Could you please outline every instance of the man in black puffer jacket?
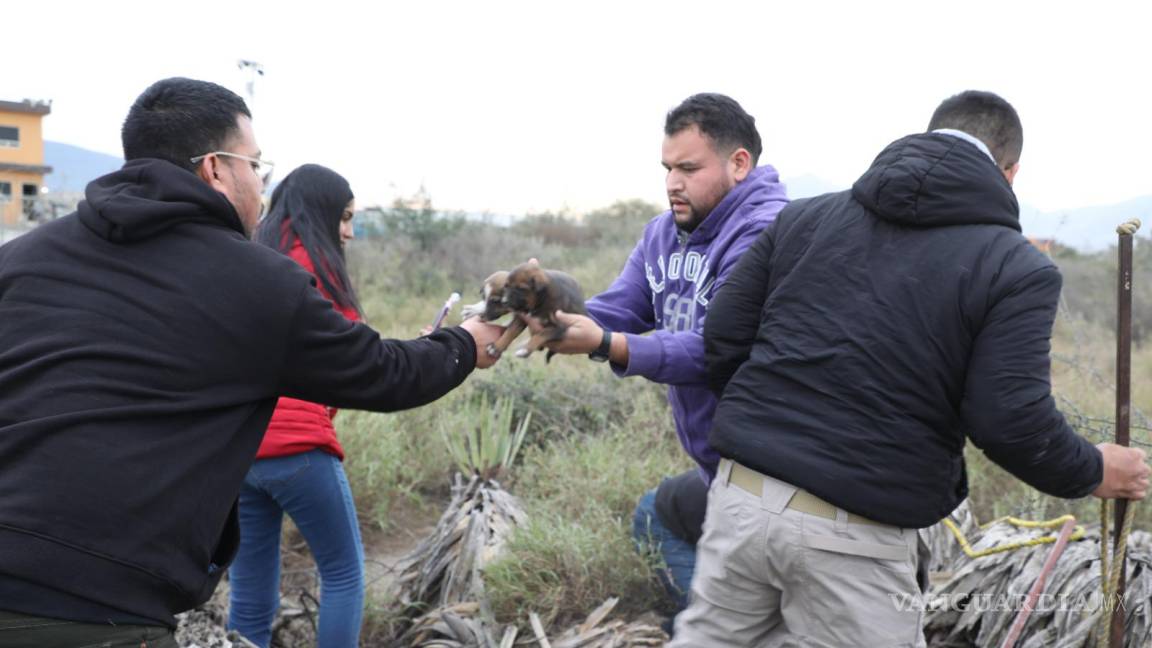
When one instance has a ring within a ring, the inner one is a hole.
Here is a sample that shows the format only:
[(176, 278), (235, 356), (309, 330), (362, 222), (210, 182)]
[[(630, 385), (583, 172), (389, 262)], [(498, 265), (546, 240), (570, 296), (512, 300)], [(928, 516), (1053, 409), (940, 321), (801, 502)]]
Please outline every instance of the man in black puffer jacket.
[(42, 226), (0, 248), (0, 646), (173, 646), (174, 615), (208, 599), (238, 547), (235, 501), (280, 394), (345, 408), (390, 411), (426, 404), (459, 385), (474, 368), (492, 363), (480, 350), (503, 330), (473, 321), (411, 341), (384, 340), (368, 326), (348, 321), (315, 289), (313, 277), (288, 257), (248, 240), (260, 212), (261, 162), (247, 107), (237, 95), (213, 83), (167, 78), (142, 93), (123, 124), (125, 167), (90, 183), (78, 212)]
[(902, 138), (885, 149), (850, 191), (792, 203), (747, 252), (713, 302), (704, 332), (711, 386), (723, 394), (709, 441), (724, 459), (710, 494), (691, 606), (677, 626), (675, 646), (759, 645), (767, 639), (791, 639), (805, 645), (921, 645), (919, 606), (898, 603), (918, 600), (916, 530), (943, 519), (968, 493), (962, 451), (967, 438), (1003, 467), (1038, 489), (1057, 496), (1144, 497), (1149, 479), (1143, 451), (1106, 444), (1096, 447), (1076, 435), (1056, 409), (1049, 385), (1050, 337), (1062, 282), (1056, 266), (1021, 235), (1012, 183), (1022, 147), (1022, 129), (1014, 109), (998, 95), (968, 91), (943, 102), (925, 133)]

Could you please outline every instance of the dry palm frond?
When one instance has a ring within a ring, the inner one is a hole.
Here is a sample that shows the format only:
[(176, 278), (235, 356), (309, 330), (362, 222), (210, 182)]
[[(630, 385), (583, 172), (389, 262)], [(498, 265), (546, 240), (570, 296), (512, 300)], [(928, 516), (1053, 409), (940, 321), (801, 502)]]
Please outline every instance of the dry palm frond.
[(612, 597), (591, 613), (585, 621), (550, 639), (543, 624), (535, 613), (529, 613), (528, 630), (522, 631), (513, 625), (506, 626), (501, 633), (494, 624), (486, 623), (478, 617), (480, 605), (472, 603), (440, 608), (418, 619), (404, 636), (400, 638), (401, 645), (423, 648), (448, 647), (511, 648), (515, 646), (535, 646), (541, 648), (622, 648), (636, 646), (663, 646), (669, 637), (657, 627), (637, 622), (629, 623), (619, 620), (605, 620), (619, 600)]
[[(931, 551), (931, 560), (929, 566), (929, 572), (947, 574), (955, 564), (964, 554), (961, 546), (947, 526), (942, 521), (934, 525), (921, 530), (920, 535), (922, 540)], [(968, 500), (964, 500), (948, 517), (965, 536), (972, 537), (980, 530), (976, 519), (969, 506)]]
[(550, 639), (538, 616), (534, 612), (529, 615), (529, 629), (524, 632), (512, 624), (501, 629), (498, 624), (485, 620), (481, 605), (473, 602), (441, 607), (415, 620), (411, 626), (397, 641), (396, 645), (418, 648), (510, 648), (516, 646), (534, 646), (542, 648), (619, 648), (649, 646), (663, 646), (669, 639), (659, 627), (639, 622), (626, 623), (621, 620), (606, 620), (619, 600), (612, 597), (591, 613), (585, 621)]
[(436, 647), (453, 648), (475, 647), (484, 648), (496, 648), (502, 644), (498, 643), (489, 629), (489, 625), (482, 621), (478, 616), (480, 605), (474, 602), (468, 602), (438, 608), (416, 619), (404, 634), (397, 639), (395, 645), (417, 648), (432, 648)]
[(621, 620), (606, 621), (607, 617), (618, 602), (619, 598), (610, 598), (590, 614), (585, 621), (567, 630), (551, 642), (551, 648), (620, 648), (634, 646), (663, 646), (668, 640), (667, 635), (658, 627), (638, 622), (626, 623)]
[[(962, 556), (953, 564), (954, 571), (946, 582), (929, 592), (924, 626), (930, 646), (942, 647), (997, 646), (1002, 643), (1052, 547), (1046, 544), (972, 559)], [(1072, 648), (1095, 646), (1096, 630), (1101, 610), (1099, 528), (1090, 528), (1083, 539), (1069, 543), (1049, 577), (1044, 595), (1032, 613), (1017, 644), (1019, 648)], [(1127, 574), (1128, 583), (1125, 600), (1127, 646), (1140, 647), (1152, 645), (1152, 535), (1137, 530), (1130, 535)], [(997, 524), (985, 529), (973, 546), (978, 550), (1038, 537), (1050, 533), (1044, 529), (1026, 530), (1005, 524)]]
[(451, 501), (432, 533), (402, 562), (405, 566), (399, 579), (401, 604), (407, 609), (420, 611), (464, 602), (485, 600), (481, 570), (501, 552), (513, 528), (525, 523), (526, 517), (517, 500), (493, 482), (473, 475), (466, 483), (458, 473), (454, 479)]

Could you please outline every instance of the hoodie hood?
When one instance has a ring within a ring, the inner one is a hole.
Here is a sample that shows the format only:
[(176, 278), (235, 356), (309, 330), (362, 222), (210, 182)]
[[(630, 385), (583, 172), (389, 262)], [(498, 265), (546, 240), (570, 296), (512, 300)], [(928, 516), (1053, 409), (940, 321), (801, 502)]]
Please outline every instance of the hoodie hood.
[(238, 214), (229, 200), (192, 173), (164, 160), (143, 158), (129, 161), (119, 170), (92, 181), (86, 188), (86, 199), (78, 205), (78, 215), (81, 222), (98, 236), (115, 243), (128, 243), (151, 238), (176, 225), (193, 222), (218, 225), (245, 234)]
[(879, 218), (909, 227), (933, 227), (982, 224), (1002, 225), (1020, 231), (1018, 203), (1010, 185), (994, 162), (970, 142), (944, 134), (923, 133), (905, 137), (890, 144), (874, 161), (871, 167), (852, 187), (852, 196)]
[(771, 213), (777, 213), (788, 201), (784, 184), (779, 183), (779, 175), (775, 168), (770, 165), (763, 165), (753, 169), (745, 179), (734, 186), (691, 234), (688, 240), (693, 243), (710, 241), (725, 229), (727, 222), (736, 211), (753, 212), (761, 210), (769, 203), (779, 203)]

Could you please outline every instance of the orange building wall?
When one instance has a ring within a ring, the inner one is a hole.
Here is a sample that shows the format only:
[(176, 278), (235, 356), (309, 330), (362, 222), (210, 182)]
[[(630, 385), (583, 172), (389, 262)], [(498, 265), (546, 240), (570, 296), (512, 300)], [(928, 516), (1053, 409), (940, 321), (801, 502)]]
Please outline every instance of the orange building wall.
[[(44, 162), (44, 147), (42, 129), (42, 121), (43, 115), (0, 110), (0, 126), (18, 127), (20, 144), (15, 148), (0, 145), (0, 162), (16, 164), (42, 166)], [(10, 183), (12, 188), (11, 201), (0, 209), (0, 224), (11, 226), (17, 223), (22, 213), (22, 192), (24, 184), (35, 184), (38, 188), (43, 186), (43, 174), (6, 171), (0, 171), (0, 182)]]
[(0, 162), (33, 165), (44, 165), (44, 148), (42, 130), (42, 121), (43, 115), (35, 114), (9, 112), (0, 110), (0, 126), (13, 126), (18, 128), (20, 132), (20, 146), (16, 148), (0, 147)]

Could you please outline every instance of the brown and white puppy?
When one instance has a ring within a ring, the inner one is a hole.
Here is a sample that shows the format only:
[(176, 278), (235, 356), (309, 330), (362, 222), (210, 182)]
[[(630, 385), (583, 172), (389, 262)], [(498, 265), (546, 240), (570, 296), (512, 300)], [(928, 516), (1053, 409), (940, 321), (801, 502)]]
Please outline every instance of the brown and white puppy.
[[(510, 273), (506, 271), (498, 271), (489, 276), (485, 281), (481, 291), (482, 301), (464, 306), (462, 312), (463, 318), (478, 317), (483, 321), (495, 321), (512, 311), (504, 301), (504, 293), (506, 281)], [(526, 324), (520, 317), (513, 317), (502, 336), (496, 342), (487, 344), (486, 351), (490, 357), (499, 358), (513, 340), (525, 330)]]
[[(501, 338), (487, 349), (491, 355), (494, 347), (497, 354), (502, 353), (524, 327), (522, 316), (533, 317), (543, 324), (543, 328), (532, 336), (516, 353), (517, 357), (527, 357), (545, 343), (563, 338), (566, 328), (554, 320), (554, 313), (558, 310), (575, 314), (586, 314), (582, 292), (578, 282), (567, 273), (541, 268), (538, 263), (531, 261), (518, 266), (508, 273), (504, 284), (502, 301), (507, 308), (518, 315), (514, 323), (521, 323), (517, 330), (510, 325)], [(552, 354), (550, 350), (546, 358), (550, 359)]]
[(508, 271), (498, 271), (489, 276), (485, 281), (481, 290), (482, 301), (462, 307), (462, 314), (465, 319), (478, 316), (481, 320), (490, 322), (496, 320), (510, 312), (509, 308), (503, 303), (504, 287), (508, 275)]

